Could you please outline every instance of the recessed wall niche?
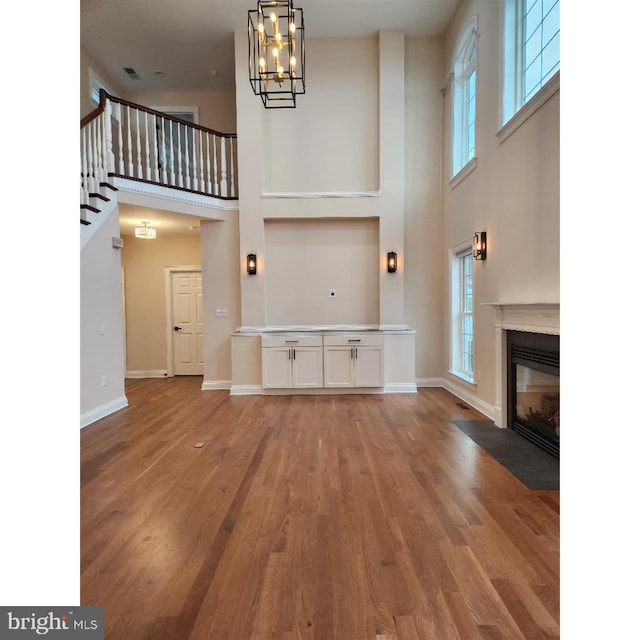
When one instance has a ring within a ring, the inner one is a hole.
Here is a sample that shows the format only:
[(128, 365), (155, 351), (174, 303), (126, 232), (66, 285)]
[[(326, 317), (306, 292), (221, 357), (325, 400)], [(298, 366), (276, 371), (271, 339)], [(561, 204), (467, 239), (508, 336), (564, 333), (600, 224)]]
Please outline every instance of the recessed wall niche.
[(380, 270), (379, 247), (379, 218), (343, 218), (337, 219), (265, 219), (265, 262), (266, 318), (268, 326), (379, 325), (379, 286)]

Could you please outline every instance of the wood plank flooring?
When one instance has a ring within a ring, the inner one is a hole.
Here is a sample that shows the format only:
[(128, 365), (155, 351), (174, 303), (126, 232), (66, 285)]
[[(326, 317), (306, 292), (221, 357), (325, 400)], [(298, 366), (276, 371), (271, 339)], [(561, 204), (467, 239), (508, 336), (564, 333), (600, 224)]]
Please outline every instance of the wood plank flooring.
[(418, 394), (319, 396), (231, 396), (225, 391), (200, 391), (201, 377), (177, 377), (172, 379), (130, 380), (125, 387), (130, 406), (82, 430), (81, 605), (103, 605), (107, 640), (429, 640), (546, 639), (559, 637), (559, 492), (530, 492), (450, 421), (484, 417), (442, 389), (420, 389)]

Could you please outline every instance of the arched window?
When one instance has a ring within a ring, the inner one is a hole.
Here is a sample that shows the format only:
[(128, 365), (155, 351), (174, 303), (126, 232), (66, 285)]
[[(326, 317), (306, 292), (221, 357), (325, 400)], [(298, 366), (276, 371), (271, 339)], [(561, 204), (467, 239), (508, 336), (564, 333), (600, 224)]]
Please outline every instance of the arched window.
[(452, 85), (452, 162), (451, 175), (453, 179), (466, 169), (470, 169), (469, 165), (476, 160), (476, 98), (477, 76), (477, 15), (472, 15), (461, 32), (455, 49), (452, 72), (453, 76)]

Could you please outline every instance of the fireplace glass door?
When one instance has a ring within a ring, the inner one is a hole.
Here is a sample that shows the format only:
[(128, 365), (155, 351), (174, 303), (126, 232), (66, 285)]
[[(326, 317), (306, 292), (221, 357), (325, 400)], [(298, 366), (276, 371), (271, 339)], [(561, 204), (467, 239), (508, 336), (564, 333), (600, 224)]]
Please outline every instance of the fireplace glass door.
[(560, 422), (560, 380), (559, 376), (543, 372), (517, 363), (516, 368), (516, 400), (515, 404), (516, 414), (516, 421), (527, 427), (544, 439), (556, 442), (559, 446)]
[(559, 337), (512, 331), (508, 331), (508, 374), (507, 378), (509, 427), (518, 432), (555, 456), (559, 457), (560, 429), (560, 384)]

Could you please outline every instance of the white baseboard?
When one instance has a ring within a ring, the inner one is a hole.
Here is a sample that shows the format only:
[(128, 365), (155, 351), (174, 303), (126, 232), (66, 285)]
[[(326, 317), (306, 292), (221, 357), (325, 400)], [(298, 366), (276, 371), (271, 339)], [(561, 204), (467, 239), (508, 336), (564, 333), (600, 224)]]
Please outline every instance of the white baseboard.
[(416, 383), (417, 387), (421, 388), (434, 387), (445, 387), (444, 380), (441, 378), (417, 378)]
[(231, 381), (225, 380), (204, 380), (202, 384), (201, 390), (205, 391), (208, 390), (229, 390), (232, 388)]
[(484, 415), (492, 421), (495, 419), (495, 407), (481, 400), (471, 393), (464, 387), (452, 381), (444, 379), (442, 386), (448, 391), (468, 404)]
[(417, 385), (414, 383), (386, 383), (384, 387), (384, 394), (397, 393), (417, 393)]
[(87, 412), (81, 414), (81, 422), (80, 427), (83, 428), (115, 412), (128, 406), (128, 401), (125, 395), (120, 397)]
[(230, 395), (262, 395), (263, 390), (261, 385), (231, 385), (230, 390)]
[(167, 370), (132, 370), (125, 373), (125, 378), (137, 379), (142, 378), (160, 378), (167, 377)]

